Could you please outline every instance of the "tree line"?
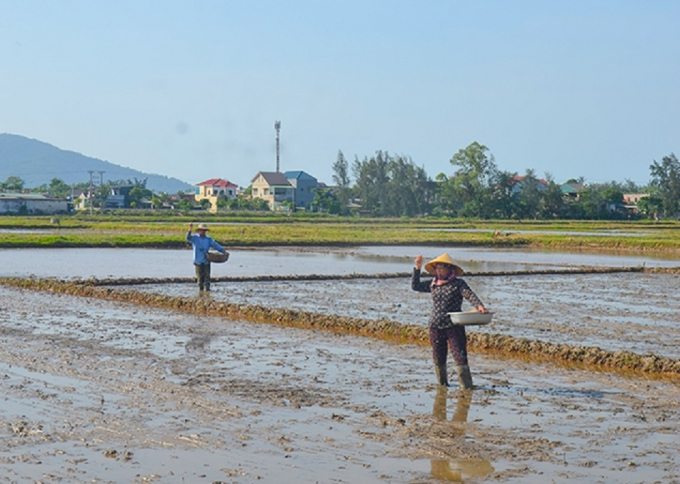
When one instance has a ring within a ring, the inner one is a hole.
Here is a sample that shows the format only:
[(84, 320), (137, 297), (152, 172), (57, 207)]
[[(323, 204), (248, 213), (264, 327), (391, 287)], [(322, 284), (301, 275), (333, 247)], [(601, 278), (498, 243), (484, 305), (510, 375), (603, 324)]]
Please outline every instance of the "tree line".
[[(680, 212), (680, 163), (674, 154), (663, 157), (661, 162), (654, 161), (650, 166), (651, 183), (642, 187), (631, 181), (585, 184), (583, 178), (567, 180), (575, 188), (572, 193), (564, 193), (561, 186), (549, 174), (540, 180), (533, 169), (527, 169), (523, 175), (499, 169), (487, 146), (474, 142), (453, 155), (450, 160), (452, 174), (439, 173), (433, 180), (428, 177), (424, 168), (416, 165), (409, 157), (397, 156), (381, 151), (362, 160), (357, 159), (350, 165), (341, 150), (333, 167), (336, 198), (341, 202), (339, 213), (348, 213), (354, 204), (360, 213), (372, 216), (409, 217), (429, 215), (485, 219), (614, 219), (657, 216), (676, 217)], [(633, 213), (625, 209), (624, 194), (650, 194), (637, 202), (637, 211)], [(352, 184), (350, 170), (354, 178)]]
[[(500, 170), (488, 148), (476, 141), (453, 155), (450, 160), (451, 174), (440, 173), (433, 179), (408, 156), (394, 155), (386, 151), (377, 151), (372, 157), (356, 158), (351, 164), (340, 150), (333, 166), (333, 187), (317, 190), (312, 206), (313, 210), (342, 215), (361, 215), (375, 217), (406, 217), (443, 216), (462, 218), (495, 219), (616, 219), (638, 217), (677, 217), (680, 212), (680, 163), (673, 153), (650, 165), (650, 183), (642, 187), (630, 181), (585, 184), (583, 178), (567, 180), (575, 188), (573, 193), (564, 193), (561, 184), (557, 184), (548, 173), (540, 180), (532, 168), (521, 174)], [(173, 196), (163, 193), (156, 194), (146, 188), (146, 180), (108, 182), (95, 187), (87, 183), (70, 186), (56, 177), (49, 183), (30, 190), (50, 194), (57, 197), (68, 197), (73, 190), (94, 191), (93, 204), (101, 206), (113, 187), (124, 185), (133, 186), (128, 195), (132, 208), (144, 200), (149, 200), (156, 207), (173, 203)], [(224, 210), (267, 210), (269, 206), (263, 200), (250, 197), (250, 186), (235, 199), (218, 200), (218, 208)], [(0, 191), (19, 192), (25, 189), (23, 181), (17, 177), (8, 177), (0, 186)], [(633, 213), (624, 208), (625, 193), (650, 194), (637, 202), (637, 210)], [(194, 208), (192, 201), (183, 198), (175, 206), (182, 211)], [(207, 209), (210, 203), (206, 201), (201, 207)]]

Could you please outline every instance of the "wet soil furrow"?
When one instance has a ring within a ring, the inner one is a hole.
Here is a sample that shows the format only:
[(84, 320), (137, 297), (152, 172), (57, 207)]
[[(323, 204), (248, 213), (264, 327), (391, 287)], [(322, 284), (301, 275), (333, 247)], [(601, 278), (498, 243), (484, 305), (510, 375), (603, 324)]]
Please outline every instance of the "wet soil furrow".
[[(645, 272), (658, 273), (680, 273), (680, 268), (611, 267), (584, 267), (573, 269), (556, 269), (476, 272), (466, 272), (466, 277), (484, 277), (550, 275), (576, 275), (630, 273), (641, 273)], [(411, 278), (411, 272), (401, 272), (399, 273), (383, 273), (363, 274), (357, 273), (336, 275), (328, 274), (282, 275), (234, 276), (211, 278), (215, 282), (245, 282), (268, 281), (312, 281), (366, 279), (388, 279)], [(192, 277), (151, 278), (145, 277), (143, 278), (92, 278), (71, 281), (76, 283), (99, 286), (121, 286), (155, 284), (182, 284), (195, 281)]]
[[(234, 319), (238, 318), (293, 327), (322, 330), (425, 345), (429, 344), (427, 328), (388, 320), (370, 320), (296, 310), (272, 308), (261, 306), (220, 302), (209, 299), (178, 297), (145, 293), (50, 279), (38, 279), (4, 278), (0, 283), (21, 288), (69, 294), (197, 313)], [(568, 364), (588, 365), (607, 370), (636, 372), (676, 378), (680, 373), (680, 360), (656, 355), (641, 355), (628, 351), (610, 351), (592, 347), (553, 343), (496, 334), (471, 333), (469, 337), (469, 348), (474, 351)]]

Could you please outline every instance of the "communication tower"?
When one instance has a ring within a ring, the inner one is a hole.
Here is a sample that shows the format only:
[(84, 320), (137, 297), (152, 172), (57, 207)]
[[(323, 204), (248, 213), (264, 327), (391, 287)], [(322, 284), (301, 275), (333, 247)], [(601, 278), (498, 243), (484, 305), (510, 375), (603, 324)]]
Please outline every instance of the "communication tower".
[(277, 174), (280, 170), (279, 145), (279, 134), (281, 125), (281, 121), (275, 121), (274, 125), (276, 132), (276, 170)]

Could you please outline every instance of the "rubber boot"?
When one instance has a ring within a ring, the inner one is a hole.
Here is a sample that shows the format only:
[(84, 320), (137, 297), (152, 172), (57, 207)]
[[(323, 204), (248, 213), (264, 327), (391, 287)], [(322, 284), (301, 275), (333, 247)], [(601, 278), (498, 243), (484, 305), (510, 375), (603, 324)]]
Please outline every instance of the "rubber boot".
[(438, 381), (441, 385), (447, 387), (449, 386), (447, 374), (447, 369), (446, 364), (442, 364), (444, 365), (435, 365), (435, 368)]
[(471, 375), (470, 370), (468, 365), (463, 365), (457, 367), (458, 376), (461, 389), (469, 390), (473, 389), (473, 384)]

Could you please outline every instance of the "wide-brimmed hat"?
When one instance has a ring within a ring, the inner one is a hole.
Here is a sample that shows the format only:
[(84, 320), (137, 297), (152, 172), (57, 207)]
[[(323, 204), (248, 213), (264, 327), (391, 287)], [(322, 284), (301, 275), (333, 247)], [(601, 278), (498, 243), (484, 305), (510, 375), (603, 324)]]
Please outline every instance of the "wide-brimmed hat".
[(435, 272), (434, 266), (437, 264), (446, 264), (452, 266), (455, 272), (456, 276), (460, 277), (466, 273), (461, 267), (454, 263), (454, 262), (448, 253), (445, 253), (428, 262), (425, 266), (426, 271), (434, 276)]
[(198, 225), (197, 230), (202, 230), (207, 231), (209, 230), (206, 223), (202, 223)]

